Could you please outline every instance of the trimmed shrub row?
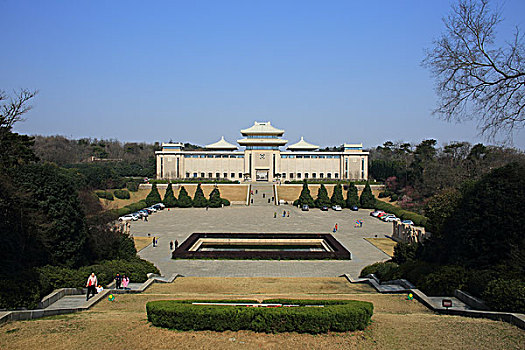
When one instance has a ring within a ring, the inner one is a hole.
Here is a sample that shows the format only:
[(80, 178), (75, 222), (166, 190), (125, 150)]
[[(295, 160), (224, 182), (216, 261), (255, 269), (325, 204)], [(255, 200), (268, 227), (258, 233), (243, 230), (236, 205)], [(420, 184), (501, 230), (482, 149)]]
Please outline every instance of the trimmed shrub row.
[[(342, 332), (346, 331), (363, 330), (370, 322), (373, 311), (373, 303), (360, 301), (326, 300), (279, 300), (266, 300), (265, 303), (281, 303), (299, 305), (301, 307), (281, 307), (271, 308), (261, 307), (192, 305), (192, 301), (151, 301), (146, 304), (148, 319), (153, 325), (182, 331), (199, 330), (225, 331), (250, 330), (257, 332), (275, 333), (282, 332), (292, 332), (316, 334), (331, 331)], [(324, 307), (305, 307), (305, 305), (324, 305)], [(246, 303), (245, 299), (232, 302)], [(205, 301), (209, 302), (225, 302), (223, 301)]]
[(141, 200), (141, 201), (133, 203), (130, 204), (121, 208), (112, 210), (112, 211), (116, 217), (118, 217), (132, 213), (133, 213), (144, 208), (148, 207), (148, 206), (145, 200)]
[(416, 226), (426, 227), (428, 222), (428, 218), (422, 215), (409, 211), (403, 209), (388, 203), (381, 201), (377, 200), (374, 206), (376, 210), (382, 210), (386, 212), (391, 213), (395, 215), (399, 218), (403, 220), (412, 220)]
[(170, 182), (174, 184), (187, 183), (191, 183), (214, 184), (240, 184), (240, 181), (236, 180), (230, 180), (221, 178), (217, 179), (211, 178), (191, 178), (189, 179), (180, 179), (174, 180), (174, 182), (171, 180), (155, 179), (151, 179), (150, 178), (149, 183), (164, 184), (170, 183)]
[(119, 199), (130, 199), (130, 194), (127, 190), (117, 189), (118, 190), (114, 190), (114, 196)]
[(95, 191), (95, 194), (100, 198), (110, 200), (114, 200), (114, 194), (109, 191), (97, 190), (99, 191)]

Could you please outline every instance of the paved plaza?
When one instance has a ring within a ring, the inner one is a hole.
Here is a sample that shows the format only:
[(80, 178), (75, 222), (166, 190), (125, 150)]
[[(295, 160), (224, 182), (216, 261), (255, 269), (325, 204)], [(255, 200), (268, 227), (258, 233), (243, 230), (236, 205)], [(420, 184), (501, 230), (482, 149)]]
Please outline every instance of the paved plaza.
[[(235, 206), (216, 209), (194, 208), (164, 210), (151, 215), (148, 221), (139, 221), (131, 223), (131, 233), (135, 236), (158, 236), (158, 246), (154, 248), (151, 244), (138, 253), (141, 257), (154, 263), (166, 277), (176, 273), (186, 276), (215, 277), (225, 276), (236, 277), (333, 277), (348, 273), (354, 278), (358, 276), (362, 268), (372, 263), (389, 259), (387, 255), (364, 239), (370, 237), (384, 237), (392, 234), (392, 223), (385, 223), (369, 215), (370, 210), (361, 210), (354, 212), (347, 209), (339, 212), (331, 210), (325, 212), (315, 209), (305, 212), (289, 205), (275, 206)], [(330, 233), (352, 253), (352, 260), (279, 261), (273, 260), (172, 260), (168, 242), (177, 240), (180, 244), (194, 232), (237, 233)], [(354, 228), (356, 219), (363, 220), (363, 228)], [(290, 217), (282, 217), (283, 210), (290, 211)], [(337, 222), (339, 231), (334, 234), (332, 230)], [(278, 218), (273, 218), (276, 211)]]

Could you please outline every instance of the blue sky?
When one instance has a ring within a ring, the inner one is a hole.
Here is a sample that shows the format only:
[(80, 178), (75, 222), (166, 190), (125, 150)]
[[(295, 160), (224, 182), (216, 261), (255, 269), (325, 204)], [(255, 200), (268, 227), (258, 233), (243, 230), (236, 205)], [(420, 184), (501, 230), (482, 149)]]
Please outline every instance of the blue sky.
[[(323, 146), (362, 142), (367, 147), (373, 147), (387, 140), (418, 142), (426, 138), (436, 138), (440, 144), (456, 140), (481, 141), (474, 123), (453, 124), (442, 121), (431, 115), (436, 99), (430, 74), (420, 65), (425, 50), (443, 30), (441, 18), (448, 13), (451, 1), (159, 1), (22, 1), (0, 0), (0, 43), (3, 50), (0, 56), (0, 89), (32, 88), (40, 91), (26, 120), (16, 126), (16, 131), (29, 134), (62, 135), (73, 138), (88, 137), (148, 142), (173, 140), (203, 144), (212, 143), (224, 135), (231, 143), (241, 137), (239, 130), (251, 126), (254, 121), (271, 121), (273, 125), (286, 130), (284, 137), (294, 143), (303, 135), (307, 141)], [(516, 24), (525, 30), (525, 0), (508, 0), (503, 3), (504, 22), (499, 31), (503, 38), (508, 37)], [(515, 146), (525, 150), (525, 135), (524, 131), (514, 136)]]

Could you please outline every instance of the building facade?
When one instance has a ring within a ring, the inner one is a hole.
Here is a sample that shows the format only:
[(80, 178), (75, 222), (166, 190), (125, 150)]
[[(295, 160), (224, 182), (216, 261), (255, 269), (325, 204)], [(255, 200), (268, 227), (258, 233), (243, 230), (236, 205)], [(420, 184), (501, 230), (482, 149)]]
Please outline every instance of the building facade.
[(341, 152), (330, 152), (320, 151), (318, 146), (306, 142), (304, 138), (282, 150), (288, 141), (281, 138), (285, 131), (276, 128), (269, 122), (255, 122), (253, 126), (240, 131), (243, 137), (236, 142), (245, 149), (240, 149), (223, 138), (201, 150), (185, 150), (182, 143), (162, 143), (162, 150), (156, 152), (157, 174), (157, 179), (179, 179), (188, 178), (221, 179), (266, 182), (311, 179), (368, 180), (368, 152), (362, 151), (362, 144), (344, 144)]

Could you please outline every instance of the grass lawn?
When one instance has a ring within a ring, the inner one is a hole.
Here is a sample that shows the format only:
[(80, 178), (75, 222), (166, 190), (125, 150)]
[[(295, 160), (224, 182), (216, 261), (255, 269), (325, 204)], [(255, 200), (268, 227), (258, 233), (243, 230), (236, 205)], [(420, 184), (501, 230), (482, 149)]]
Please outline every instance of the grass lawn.
[(135, 245), (137, 252), (143, 249), (152, 243), (152, 238), (148, 237), (133, 237)]
[(363, 238), (379, 249), (388, 255), (392, 257), (394, 252), (394, 248), (397, 243), (397, 242), (390, 238)]
[[(525, 345), (525, 332), (506, 323), (482, 319), (435, 315), (416, 301), (409, 301), (402, 295), (381, 295), (348, 283), (342, 278), (299, 278), (243, 279), (229, 278), (225, 279), (193, 278), (179, 278), (173, 284), (155, 284), (144, 294), (117, 295), (115, 301), (103, 300), (89, 311), (29, 321), (11, 322), (0, 326), (0, 349), (34, 348), (39, 349), (106, 348), (162, 349), (365, 349), (523, 349)], [(259, 299), (279, 295), (290, 297), (302, 297), (306, 295), (313, 299), (349, 299), (370, 301), (374, 303), (373, 323), (364, 331), (315, 335), (289, 333), (273, 334), (255, 333), (250, 331), (226, 332), (201, 331), (197, 332), (181, 332), (154, 327), (146, 321), (145, 302), (152, 300), (183, 299), (193, 298), (210, 299), (228, 298), (232, 295), (247, 298), (254, 297), (248, 293), (254, 293)]]

